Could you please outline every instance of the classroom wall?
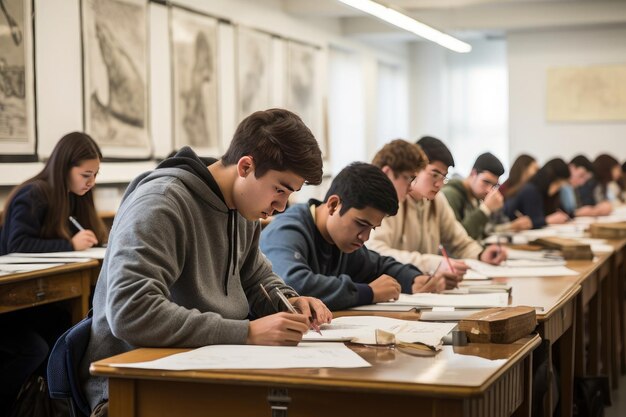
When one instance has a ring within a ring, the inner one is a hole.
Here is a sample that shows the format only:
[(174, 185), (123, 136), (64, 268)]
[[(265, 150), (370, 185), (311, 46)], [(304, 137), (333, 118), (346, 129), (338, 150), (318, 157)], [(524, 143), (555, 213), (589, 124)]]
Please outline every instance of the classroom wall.
[[(377, 48), (343, 36), (340, 22), (322, 19), (302, 19), (283, 13), (281, 0), (268, 0), (261, 2), (253, 0), (179, 0), (175, 3), (231, 22), (266, 31), (282, 37), (320, 46), (320, 84), (322, 100), (328, 97), (328, 51), (332, 46), (348, 51), (359, 64), (359, 94), (348, 97), (334, 118), (334, 126), (323, 125), (323, 120), (315, 130), (322, 135), (328, 132), (331, 158), (326, 162), (325, 171), (330, 175), (356, 158), (364, 159), (373, 154), (377, 141), (377, 65), (381, 62), (398, 67), (401, 77), (408, 77), (408, 60), (403, 47)], [(41, 160), (48, 156), (57, 140), (66, 132), (83, 129), (80, 7), (80, 0), (34, 0), (35, 28), (36, 103), (37, 107), (38, 151)], [(150, 128), (155, 158), (166, 156), (172, 148), (171, 73), (167, 12), (166, 6), (151, 2), (148, 9), (150, 41), (149, 51), (150, 73)], [(223, 77), (220, 87), (220, 117), (222, 143), (227, 146), (236, 126), (235, 105), (235, 78), (234, 47), (234, 25), (221, 24), (219, 35), (221, 44), (219, 69)], [(126, 183), (138, 174), (155, 166), (153, 161), (103, 164), (96, 193), (96, 200), (99, 210), (116, 210)], [(17, 184), (39, 171), (44, 164), (38, 163), (0, 163), (0, 205), (4, 202), (10, 186)], [(342, 126), (349, 126), (354, 117), (367, 121), (363, 129), (346, 136), (336, 137)], [(298, 198), (319, 197), (324, 191), (310, 188)], [(277, 105), (281, 106), (282, 90), (278, 87), (273, 93)], [(275, 78), (279, 86), (284, 74), (277, 73)], [(343, 152), (347, 144), (354, 152)]]
[(546, 72), (548, 68), (621, 63), (626, 63), (626, 26), (622, 25), (614, 28), (547, 31), (537, 31), (521, 33), (512, 33), (507, 36), (508, 44), (510, 125), (510, 157), (515, 158), (519, 153), (528, 152), (543, 162), (550, 158), (558, 155), (567, 159), (582, 151), (591, 158), (602, 152), (610, 152), (621, 160), (626, 160), (626, 122), (597, 122), (559, 123), (546, 121)]

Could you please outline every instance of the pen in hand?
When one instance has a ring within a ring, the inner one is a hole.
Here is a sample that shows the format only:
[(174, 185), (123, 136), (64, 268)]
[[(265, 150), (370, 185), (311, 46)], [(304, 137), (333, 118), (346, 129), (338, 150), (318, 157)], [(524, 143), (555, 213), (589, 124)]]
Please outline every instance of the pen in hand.
[(447, 263), (449, 267), (451, 272), (456, 275), (457, 273), (451, 262), (446, 250), (442, 244), (439, 244), (439, 248), (441, 251), (443, 256)]
[[(297, 311), (295, 307), (291, 304), (282, 292), (276, 287), (269, 291), (273, 291), (275, 293), (281, 303), (290, 313), (297, 314), (302, 314)], [(268, 300), (273, 306), (272, 300), (269, 294), (263, 285), (264, 284), (259, 284), (263, 293)], [(310, 317), (312, 327), (318, 334), (322, 335), (320, 328), (314, 321), (312, 317)]]
[(72, 224), (80, 231), (84, 231), (85, 230), (83, 226), (72, 216), (69, 216), (69, 219)]

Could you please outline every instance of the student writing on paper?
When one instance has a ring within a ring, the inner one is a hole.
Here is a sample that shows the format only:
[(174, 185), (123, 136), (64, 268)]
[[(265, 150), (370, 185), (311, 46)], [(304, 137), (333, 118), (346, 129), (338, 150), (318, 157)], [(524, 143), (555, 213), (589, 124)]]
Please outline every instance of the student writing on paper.
[(608, 201), (603, 201), (596, 204), (591, 204), (583, 205), (580, 194), (580, 188), (589, 181), (592, 180), (595, 169), (593, 164), (585, 155), (577, 155), (572, 159), (568, 165), (570, 172), (570, 177), (568, 183), (561, 187), (559, 195), (560, 208), (571, 216), (600, 216), (609, 215), (612, 210), (612, 204)]
[[(457, 219), (463, 226), (470, 236), (475, 239), (482, 239), (486, 237), (487, 227), (501, 210), (504, 202), (503, 196), (498, 189), (500, 176), (504, 173), (504, 167), (498, 158), (489, 152), (479, 155), (468, 178), (452, 180), (443, 187), (442, 191), (454, 212)], [(530, 220), (526, 215), (509, 222), (506, 229), (517, 231), (530, 229), (532, 225)]]
[(390, 257), (382, 256), (363, 247), (373, 229), (379, 226), (384, 217), (396, 215), (398, 207), (397, 195), (392, 183), (378, 167), (364, 163), (353, 163), (342, 170), (333, 180), (323, 202), (312, 199), (307, 203), (294, 205), (273, 220), (263, 231), (261, 239), (261, 248), (280, 276), (300, 293), (320, 297), (333, 311), (355, 306), (397, 299), (400, 293), (428, 292), (445, 289), (445, 280), (441, 274), (429, 278), (413, 265), (400, 263)]
[(559, 189), (568, 182), (570, 176), (570, 172), (566, 163), (561, 158), (556, 158), (547, 162), (522, 188), (515, 196), (505, 202), (504, 212), (510, 219), (514, 219), (518, 216), (518, 212), (530, 217), (534, 229), (540, 228), (548, 224), (559, 224), (567, 222), (570, 218), (566, 213), (558, 209)]
[(614, 207), (624, 203), (621, 196), (622, 191), (619, 184), (622, 174), (622, 170), (618, 161), (612, 156), (608, 154), (602, 154), (597, 156), (593, 163), (594, 167), (596, 184), (593, 193), (594, 198), (597, 203), (605, 201), (610, 202)]
[[(95, 184), (102, 156), (99, 148), (92, 138), (82, 132), (73, 132), (62, 137), (53, 150), (42, 171), (35, 176), (15, 188), (8, 197), (0, 221), (0, 255), (16, 252), (58, 252), (86, 249), (106, 242), (106, 230), (95, 209), (92, 190)], [(69, 220), (70, 215), (83, 225), (85, 230), (79, 230)]]
[[(397, 193), (398, 199), (400, 205), (404, 204), (418, 174), (425, 169), (428, 163), (428, 158), (419, 145), (398, 138), (383, 146), (375, 155), (372, 161), (372, 164), (379, 167), (387, 176), (392, 182)], [(463, 277), (463, 272), (459, 272), (451, 270), (452, 263), (448, 260), (439, 264), (434, 270), (445, 277), (447, 289), (455, 288)], [(402, 212), (406, 215), (406, 210)]]
[(515, 160), (511, 166), (507, 180), (500, 186), (500, 190), (505, 200), (512, 198), (535, 173), (539, 170), (539, 166), (535, 158), (527, 154), (520, 154)]
[[(439, 253), (439, 244), (443, 245), (453, 257), (479, 259), (489, 263), (498, 264), (506, 258), (506, 250), (493, 245), (484, 248), (475, 240), (471, 238), (463, 227), (456, 219), (455, 215), (446, 198), (439, 192), (447, 180), (448, 166), (454, 166), (454, 161), (449, 150), (441, 140), (431, 137), (424, 137), (417, 142), (429, 160), (427, 167), (419, 172), (411, 187), (408, 198), (400, 207), (396, 216), (384, 218), (380, 227), (373, 231), (367, 247), (381, 254), (394, 257), (398, 261), (415, 265), (423, 271), (435, 271), (445, 259)], [(454, 270), (462, 277), (469, 267), (460, 260), (450, 259)]]
[[(322, 178), (321, 152), (314, 136), (297, 115), (281, 108), (253, 113), (241, 122), (226, 153), (219, 160), (211, 159), (208, 168), (189, 147), (182, 148), (174, 157), (166, 159), (154, 170), (141, 175), (129, 185), (118, 212), (94, 295), (93, 322), (89, 344), (81, 365), (81, 377), (89, 404), (99, 413), (108, 407), (106, 378), (90, 376), (88, 369), (91, 362), (140, 347), (196, 347), (219, 344), (297, 345), (314, 321), (327, 324), (333, 315), (320, 300), (299, 295), (276, 275), (257, 245), (261, 229), (258, 219), (284, 209), (289, 195), (301, 189), (304, 183), (319, 184)], [(264, 297), (260, 283), (270, 293), (277, 287), (302, 314), (277, 312), (278, 298), (271, 303)], [(249, 321), (249, 314), (259, 318)]]

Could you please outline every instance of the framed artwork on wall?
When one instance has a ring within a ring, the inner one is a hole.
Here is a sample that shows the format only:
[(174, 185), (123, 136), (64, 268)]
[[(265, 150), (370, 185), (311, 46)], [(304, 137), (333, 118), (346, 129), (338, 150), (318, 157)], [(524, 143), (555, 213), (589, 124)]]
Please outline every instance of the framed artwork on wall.
[(153, 153), (149, 130), (148, 71), (148, 45), (147, 0), (81, 0), (82, 15), (84, 123), (86, 132), (91, 135), (101, 147), (105, 159), (149, 159)]
[(252, 113), (259, 110), (265, 110), (271, 107), (272, 75), (272, 36), (262, 32), (240, 26), (237, 29), (237, 65), (238, 118), (237, 123)]
[(319, 61), (320, 48), (293, 41), (288, 41), (287, 46), (285, 90), (286, 98), (286, 108), (299, 115), (318, 140), (324, 159), (328, 161), (328, 146), (326, 142), (323, 115)]
[(32, 4), (30, 0), (0, 0), (0, 161), (27, 161), (36, 159), (35, 99), (34, 84), (34, 58), (32, 20)]
[(218, 103), (217, 41), (218, 25), (217, 19), (182, 8), (171, 7), (171, 47), (172, 53), (174, 145), (176, 149), (189, 144), (199, 155), (219, 157), (222, 151), (220, 137)]

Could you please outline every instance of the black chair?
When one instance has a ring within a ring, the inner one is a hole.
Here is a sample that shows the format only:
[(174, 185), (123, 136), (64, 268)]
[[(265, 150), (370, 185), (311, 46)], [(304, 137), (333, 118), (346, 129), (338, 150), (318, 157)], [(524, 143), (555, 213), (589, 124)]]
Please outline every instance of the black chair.
[(47, 370), (50, 397), (56, 399), (65, 399), (68, 403), (71, 417), (87, 417), (91, 414), (91, 410), (82, 390), (79, 378), (79, 368), (90, 338), (92, 319), (91, 310), (87, 317), (64, 333), (56, 342), (50, 354)]

